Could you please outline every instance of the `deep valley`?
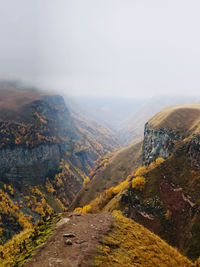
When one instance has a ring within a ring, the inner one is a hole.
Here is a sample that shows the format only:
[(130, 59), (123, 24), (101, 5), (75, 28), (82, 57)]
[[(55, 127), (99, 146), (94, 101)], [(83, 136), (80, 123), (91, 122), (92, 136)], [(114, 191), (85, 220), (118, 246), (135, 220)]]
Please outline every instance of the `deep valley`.
[[(144, 123), (144, 135), (136, 133), (126, 148), (118, 132), (102, 121), (83, 112), (81, 107), (71, 104), (61, 96), (36, 89), (18, 88), (10, 84), (1, 84), (0, 93), (0, 258), (1, 266), (74, 266), (199, 266), (200, 246), (200, 235), (199, 231), (200, 211), (199, 185), (200, 181), (200, 104), (184, 104), (166, 107)], [(63, 238), (68, 232), (69, 238)], [(141, 120), (137, 127), (141, 127)]]

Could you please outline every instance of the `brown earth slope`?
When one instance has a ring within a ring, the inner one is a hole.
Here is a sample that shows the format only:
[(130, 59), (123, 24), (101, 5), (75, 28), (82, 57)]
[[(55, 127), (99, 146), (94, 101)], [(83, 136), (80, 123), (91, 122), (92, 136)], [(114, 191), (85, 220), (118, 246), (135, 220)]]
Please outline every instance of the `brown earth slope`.
[[(112, 224), (113, 219), (111, 214), (107, 213), (101, 214), (71, 214), (73, 215), (66, 214), (57, 225), (55, 233), (51, 236), (43, 246), (38, 249), (33, 257), (29, 263), (25, 264), (25, 267), (48, 267), (52, 266), (54, 267), (61, 266), (65, 267), (88, 266), (92, 266), (90, 263), (90, 256), (96, 248), (101, 235), (107, 232)], [(65, 243), (69, 238), (72, 242), (72, 245), (66, 245)], [(64, 235), (70, 233), (76, 237), (64, 237)]]
[[(43, 246), (38, 249), (33, 257), (24, 267), (55, 267), (59, 266), (72, 267), (112, 267), (121, 266), (126, 267), (130, 266), (151, 267), (180, 267), (189, 267), (195, 265), (190, 261), (184, 257), (175, 249), (171, 247), (165, 242), (142, 226), (135, 222), (122, 216), (119, 212), (116, 211), (112, 214), (107, 213), (95, 214), (66, 214), (57, 224), (57, 228), (54, 233)], [(66, 241), (73, 243), (67, 246)], [(73, 236), (65, 237), (66, 234)]]

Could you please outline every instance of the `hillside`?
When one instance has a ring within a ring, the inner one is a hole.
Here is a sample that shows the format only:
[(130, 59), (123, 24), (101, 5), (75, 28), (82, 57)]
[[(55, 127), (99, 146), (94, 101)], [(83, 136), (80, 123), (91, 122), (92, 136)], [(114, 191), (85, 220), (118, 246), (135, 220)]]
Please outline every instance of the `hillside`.
[[(89, 142), (94, 141), (91, 144), (93, 150), (95, 149), (97, 150), (98, 154), (98, 157), (114, 150), (115, 149), (120, 147), (121, 145), (120, 141), (114, 133), (109, 129), (93, 120), (89, 120), (89, 119), (79, 114), (72, 113), (72, 117), (74, 121), (75, 126), (78, 131), (80, 136), (82, 135), (84, 138), (84, 140), (87, 140), (89, 144)], [(97, 149), (96, 149), (95, 144), (95, 142), (100, 145)]]
[[(114, 212), (113, 215), (107, 213), (97, 214), (65, 214), (63, 218), (56, 225), (53, 235), (49, 237), (46, 243), (35, 252), (31, 260), (26, 263), (24, 267), (55, 266), (94, 266), (98, 267), (103, 266), (137, 266), (156, 267), (165, 266), (184, 267), (194, 266), (194, 264), (184, 257), (175, 249), (171, 247), (165, 242), (142, 226), (131, 220), (124, 217), (118, 212)], [(15, 256), (11, 259), (7, 259), (7, 261), (14, 262)], [(64, 237), (68, 233), (72, 237)], [(66, 245), (70, 243), (72, 245)]]
[(121, 182), (131, 173), (139, 167), (142, 163), (142, 141), (137, 141), (131, 146), (127, 148), (121, 149), (107, 155), (103, 158), (98, 161), (89, 176), (91, 181), (78, 193), (71, 206), (70, 209), (88, 204), (91, 200), (95, 198), (102, 192), (112, 186), (116, 185)]
[(150, 119), (148, 123), (155, 129), (156, 128), (168, 128), (172, 129), (177, 132), (178, 132), (186, 137), (195, 132), (198, 132), (199, 128), (200, 120), (200, 104), (191, 104), (193, 105), (188, 105), (174, 106), (167, 108), (163, 110), (157, 114), (151, 119)]
[[(145, 126), (144, 139), (142, 146), (142, 156), (143, 166), (134, 171), (129, 173), (125, 180), (118, 185), (113, 186), (103, 192), (94, 200), (90, 201), (91, 210), (111, 212), (117, 209), (121, 210), (124, 215), (142, 224), (165, 240), (170, 244), (176, 247), (191, 259), (194, 260), (198, 258), (200, 254), (200, 237), (199, 233), (200, 211), (200, 200), (198, 190), (199, 186), (200, 168), (200, 149), (199, 120), (200, 116), (199, 111), (199, 105), (190, 105), (178, 106), (165, 109), (148, 121)], [(110, 172), (110, 177), (114, 174)], [(128, 156), (125, 152), (124, 157)]]
[(67, 209), (77, 193), (81, 188), (83, 183), (87, 182), (89, 178), (87, 176), (97, 159), (103, 156), (106, 152), (111, 151), (120, 145), (108, 129), (107, 139), (102, 137), (107, 134), (107, 128), (98, 126), (98, 128), (86, 121), (82, 122), (78, 117), (74, 118), (69, 111), (62, 97), (34, 89), (19, 88), (12, 84), (0, 84), (0, 197), (0, 208), (1, 212), (0, 223), (0, 244), (4, 244), (8, 240), (15, 234), (32, 225), (39, 219), (47, 220), (54, 212), (60, 212)]

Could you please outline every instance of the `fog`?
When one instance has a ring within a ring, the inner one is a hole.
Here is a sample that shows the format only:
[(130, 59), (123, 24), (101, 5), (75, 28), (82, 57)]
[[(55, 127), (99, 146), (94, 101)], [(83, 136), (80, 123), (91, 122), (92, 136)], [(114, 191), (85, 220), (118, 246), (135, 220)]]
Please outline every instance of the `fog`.
[(199, 14), (200, 4), (198, 0), (187, 1), (183, 0), (171, 0), (165, 1), (153, 0), (46, 0), (0, 0), (1, 5), (0, 14), (0, 79), (19, 79), (35, 86), (62, 91), (69, 95), (76, 96), (85, 96), (146, 97), (159, 94), (175, 95), (194, 95), (199, 94), (200, 82), (200, 37), (199, 32), (200, 18)]

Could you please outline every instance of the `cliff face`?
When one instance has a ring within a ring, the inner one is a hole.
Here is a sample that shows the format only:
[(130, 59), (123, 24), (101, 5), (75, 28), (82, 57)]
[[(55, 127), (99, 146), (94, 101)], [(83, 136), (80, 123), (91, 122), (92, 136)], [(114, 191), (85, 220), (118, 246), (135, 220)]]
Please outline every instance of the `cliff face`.
[(143, 164), (147, 165), (151, 163), (160, 157), (167, 159), (171, 155), (172, 155), (176, 148), (176, 145), (186, 138), (188, 138), (187, 143), (187, 147), (188, 159), (191, 165), (191, 168), (196, 169), (200, 169), (200, 134), (196, 133), (189, 136), (185, 136), (181, 135), (173, 129), (165, 128), (155, 129), (147, 122), (145, 125), (144, 129), (143, 152), (142, 151)]
[(172, 129), (164, 129), (166, 128), (155, 129), (148, 123), (146, 123), (145, 126), (144, 131), (143, 152), (143, 163), (145, 164), (149, 164), (154, 161), (159, 157), (161, 157), (165, 159), (170, 156), (173, 152), (175, 148), (176, 143), (182, 140), (184, 138), (177, 133), (177, 132)]
[[(79, 123), (70, 113), (62, 97), (55, 95), (50, 95), (33, 90), (18, 90), (14, 88), (0, 88), (0, 209), (1, 213), (0, 220), (0, 244), (12, 237), (12, 235), (20, 231), (24, 228), (29, 227), (32, 222), (41, 218), (45, 219), (55, 212), (60, 212), (66, 210), (82, 186), (83, 180), (88, 179), (87, 175), (97, 158), (110, 150), (114, 149), (117, 144), (111, 145), (108, 144), (112, 137), (110, 132), (106, 141), (102, 138), (107, 129), (89, 128), (86, 121), (79, 127)], [(99, 138), (93, 138), (94, 130)]]
[(188, 146), (188, 150), (189, 160), (192, 168), (196, 170), (200, 170), (200, 135), (198, 134), (194, 134)]
[(62, 97), (58, 96), (46, 96), (41, 99), (37, 100), (25, 105), (20, 111), (21, 117), (16, 121), (12, 121), (9, 120), (1, 122), (1, 131), (0, 135), (2, 142), (1, 141), (0, 158), (0, 175), (4, 182), (15, 182), (21, 184), (36, 184), (41, 183), (44, 178), (48, 176), (52, 176), (57, 172), (61, 159), (71, 148), (68, 140), (73, 138), (76, 139), (76, 134), (72, 119)]

